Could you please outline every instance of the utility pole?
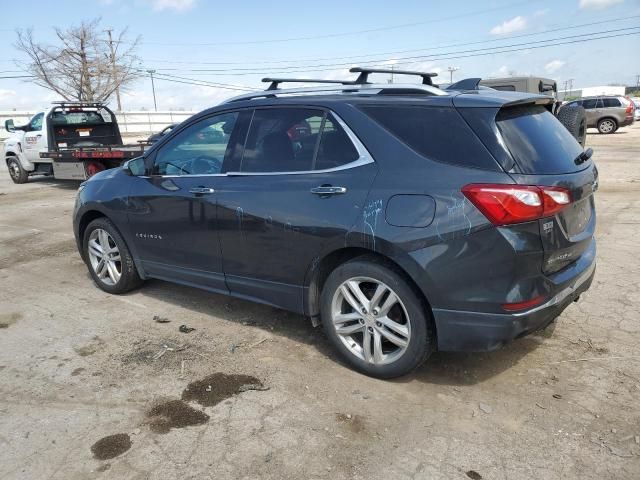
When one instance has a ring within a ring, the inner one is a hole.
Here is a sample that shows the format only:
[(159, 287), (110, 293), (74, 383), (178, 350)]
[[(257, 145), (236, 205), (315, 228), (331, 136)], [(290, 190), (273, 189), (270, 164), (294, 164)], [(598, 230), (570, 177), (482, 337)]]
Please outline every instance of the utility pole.
[(454, 67), (450, 66), (446, 69), (449, 71), (450, 75), (450, 84), (453, 84), (453, 73), (458, 70), (459, 70), (459, 67)]
[[(112, 33), (113, 29), (107, 29), (106, 31), (108, 34), (108, 41), (110, 49), (110, 57), (112, 68), (112, 72), (115, 82), (118, 82), (117, 77), (117, 68), (115, 59), (115, 55), (114, 44), (112, 38)], [(117, 110), (122, 111), (120, 92), (119, 86), (115, 89), (117, 104)]]
[(567, 80), (569, 85), (569, 91), (572, 96), (573, 84), (573, 78), (571, 78)]
[(636, 87), (640, 87), (640, 74), (636, 74)]
[(154, 83), (153, 74), (156, 73), (156, 70), (147, 70), (147, 74), (148, 72), (150, 75), (152, 87), (153, 96), (154, 104), (154, 109), (157, 113), (157, 109), (156, 96)]
[(391, 65), (391, 69), (390, 80), (389, 78), (388, 83), (393, 84), (394, 82), (394, 65)]

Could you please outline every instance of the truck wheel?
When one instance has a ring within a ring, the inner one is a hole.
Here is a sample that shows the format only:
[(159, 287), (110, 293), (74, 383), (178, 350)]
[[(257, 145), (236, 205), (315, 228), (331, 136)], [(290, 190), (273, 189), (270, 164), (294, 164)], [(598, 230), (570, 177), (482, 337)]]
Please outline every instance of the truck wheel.
[(616, 131), (618, 127), (617, 123), (614, 119), (610, 118), (605, 118), (600, 120), (599, 120), (597, 125), (598, 131), (602, 134), (610, 134)]
[(106, 218), (98, 218), (90, 223), (85, 230), (83, 241), (83, 256), (94, 281), (100, 289), (112, 294), (120, 294), (125, 293), (139, 286), (142, 281), (136, 269), (133, 259), (124, 239), (111, 221)]
[(558, 111), (557, 116), (558, 119), (578, 142), (583, 147), (585, 146), (586, 136), (586, 120), (585, 109), (581, 106), (576, 106), (574, 107), (568, 107), (562, 108)]
[(105, 166), (100, 162), (92, 161), (86, 165), (85, 170), (87, 175), (87, 179), (98, 173), (104, 170), (105, 170)]
[(28, 178), (28, 172), (23, 168), (18, 159), (14, 158), (10, 158), (6, 160), (9, 173), (14, 183), (18, 184), (22, 184), (27, 182)]

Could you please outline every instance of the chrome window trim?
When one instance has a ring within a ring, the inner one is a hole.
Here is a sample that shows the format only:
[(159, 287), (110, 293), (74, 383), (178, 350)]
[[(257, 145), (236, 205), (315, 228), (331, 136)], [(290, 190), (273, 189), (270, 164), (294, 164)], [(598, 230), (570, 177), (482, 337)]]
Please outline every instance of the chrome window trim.
[[(336, 121), (345, 132), (349, 138), (359, 155), (358, 159), (352, 162), (329, 169), (294, 171), (250, 172), (227, 172), (227, 176), (259, 176), (288, 175), (315, 174), (330, 173), (355, 168), (375, 162), (371, 155), (364, 145), (349, 127), (336, 113), (329, 109), (325, 109)], [(265, 109), (270, 108), (265, 106)]]
[[(139, 176), (139, 178), (188, 178), (240, 176), (260, 176), (283, 175), (319, 174), (335, 172), (359, 167), (375, 162), (368, 150), (346, 123), (333, 111), (329, 109), (323, 109), (331, 115), (345, 132), (356, 149), (359, 155), (359, 158), (349, 163), (328, 169), (314, 170), (275, 172), (231, 172), (212, 174), (197, 174), (175, 175), (157, 175)], [(263, 107), (266, 109), (270, 107)]]

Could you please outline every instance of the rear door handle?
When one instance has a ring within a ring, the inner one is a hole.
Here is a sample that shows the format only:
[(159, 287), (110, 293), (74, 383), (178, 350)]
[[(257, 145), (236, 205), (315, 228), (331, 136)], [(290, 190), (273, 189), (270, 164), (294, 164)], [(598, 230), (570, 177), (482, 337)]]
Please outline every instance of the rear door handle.
[(321, 195), (328, 195), (343, 194), (347, 192), (347, 187), (327, 186), (319, 186), (311, 189), (310, 192), (314, 194)]
[(189, 193), (202, 195), (205, 194), (212, 194), (216, 191), (212, 188), (202, 187), (194, 187), (189, 190)]

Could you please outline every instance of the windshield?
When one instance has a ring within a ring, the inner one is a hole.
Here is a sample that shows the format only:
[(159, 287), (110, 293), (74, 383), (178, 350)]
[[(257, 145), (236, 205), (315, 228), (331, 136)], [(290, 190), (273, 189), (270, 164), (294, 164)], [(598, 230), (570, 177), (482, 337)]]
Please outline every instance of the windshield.
[(501, 109), (496, 118), (496, 122), (507, 147), (513, 157), (521, 172), (525, 174), (555, 174), (570, 173), (584, 169), (589, 163), (577, 165), (574, 161), (583, 151), (580, 145), (563, 125), (543, 106), (523, 106)]

